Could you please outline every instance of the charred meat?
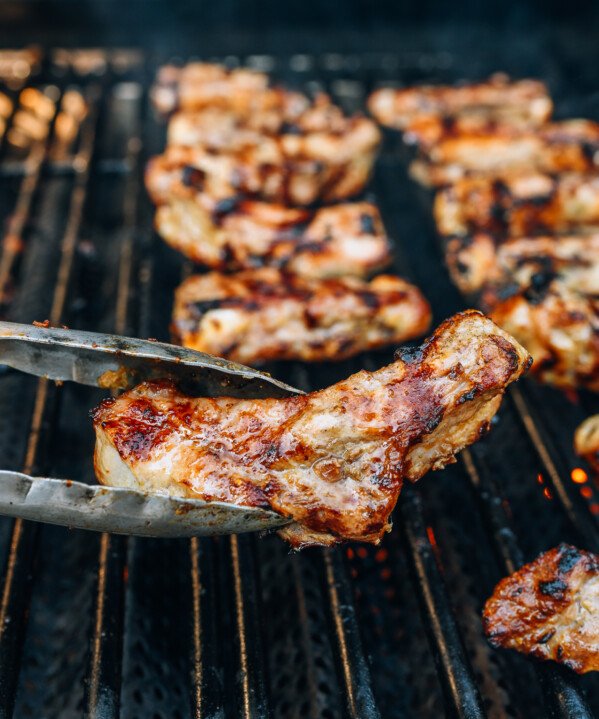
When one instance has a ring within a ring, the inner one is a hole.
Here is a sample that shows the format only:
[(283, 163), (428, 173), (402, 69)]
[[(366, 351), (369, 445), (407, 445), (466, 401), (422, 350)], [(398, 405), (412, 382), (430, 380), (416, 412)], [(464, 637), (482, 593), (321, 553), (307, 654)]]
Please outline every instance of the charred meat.
[(540, 125), (547, 121), (554, 107), (546, 87), (543, 83), (533, 80), (512, 81), (506, 75), (496, 74), (484, 82), (457, 86), (420, 86), (399, 89), (383, 88), (375, 91), (370, 97), (368, 103), (369, 110), (380, 123), (391, 128), (408, 131), (413, 123), (430, 120), (458, 119), (472, 123), (484, 123), (496, 121), (518, 125)]
[(198, 195), (194, 199), (173, 200), (157, 209), (155, 220), (157, 231), (168, 244), (195, 262), (215, 269), (228, 270), (248, 269), (263, 266), (273, 266), (311, 278), (333, 277), (347, 275), (365, 277), (389, 264), (391, 257), (389, 243), (377, 207), (365, 202), (340, 204), (314, 211), (235, 198), (217, 203), (205, 195)]
[(281, 399), (188, 398), (169, 383), (145, 383), (115, 399), (105, 400), (93, 414), (96, 434), (95, 469), (100, 483), (251, 506), (268, 507), (293, 521), (280, 531), (295, 547), (334, 544), (343, 540), (378, 542), (390, 526), (389, 518), (397, 500), (404, 477), (414, 481), (454, 460), (454, 455), (484, 434), (499, 406), (506, 387), (528, 368), (530, 357), (517, 342), (476, 311), (468, 311), (445, 321), (421, 348), (398, 354), (396, 362), (375, 372), (362, 372), (319, 392)]
[(582, 228), (599, 224), (599, 175), (564, 174), (556, 177), (535, 173), (529, 173), (493, 179), (483, 178), (471, 178), (460, 180), (437, 193), (434, 208), (436, 222), (440, 234), (447, 236), (472, 234), (478, 231), (501, 235), (520, 236), (569, 232)]
[(563, 544), (546, 552), (499, 583), (484, 608), (483, 623), (485, 632), (493, 646), (512, 649), (539, 659), (556, 661), (581, 674), (599, 670), (599, 555)]
[(149, 162), (145, 177), (147, 190), (155, 204), (164, 203), (172, 197), (192, 197), (198, 192), (203, 192), (218, 200), (242, 194), (269, 201), (299, 206), (345, 199), (361, 192), (369, 178), (380, 142), (380, 134), (375, 124), (369, 119), (356, 116), (345, 119), (343, 132), (316, 131), (305, 134), (284, 134), (247, 139), (245, 144), (239, 141), (217, 151), (206, 145), (185, 146), (169, 145), (164, 153)]
[(552, 174), (567, 172), (587, 173), (595, 171), (599, 165), (599, 123), (583, 120), (568, 120), (549, 124), (535, 130), (518, 131), (512, 127), (494, 126), (476, 131), (457, 133), (449, 131), (429, 146), (423, 137), (419, 158), (413, 162), (410, 169), (412, 177), (427, 186), (439, 186), (449, 184), (463, 177), (474, 176), (494, 177), (516, 172), (538, 172)]
[(176, 291), (172, 330), (175, 340), (187, 347), (247, 364), (279, 359), (313, 361), (338, 360), (352, 356), (362, 351), (409, 340), (423, 335), (429, 328), (431, 316), (428, 304), (418, 289), (398, 277), (382, 275), (369, 282), (353, 278), (320, 280), (301, 278), (270, 267), (227, 275), (214, 272), (188, 278)]

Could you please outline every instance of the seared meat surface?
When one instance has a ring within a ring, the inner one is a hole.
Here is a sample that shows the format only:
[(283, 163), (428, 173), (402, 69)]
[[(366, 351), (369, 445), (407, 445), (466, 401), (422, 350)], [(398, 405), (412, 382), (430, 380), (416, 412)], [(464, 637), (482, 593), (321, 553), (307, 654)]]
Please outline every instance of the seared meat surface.
[(599, 415), (593, 415), (585, 420), (576, 430), (574, 438), (574, 446), (576, 453), (585, 459), (596, 473), (599, 473)]
[(169, 114), (177, 109), (195, 111), (207, 108), (218, 108), (232, 112), (244, 118), (256, 113), (263, 117), (269, 113), (292, 120), (309, 106), (309, 101), (303, 94), (271, 87), (268, 75), (246, 68), (228, 69), (221, 65), (197, 62), (193, 62), (181, 67), (168, 65), (161, 68), (151, 94), (154, 105), (159, 112)]
[(510, 648), (543, 660), (552, 660), (563, 664), (581, 674), (599, 670), (599, 555), (563, 544), (546, 552), (499, 583), (484, 608), (483, 617), (484, 630), (492, 644), (497, 647)]
[(264, 268), (228, 275), (215, 272), (188, 278), (176, 291), (172, 329), (174, 339), (187, 347), (247, 364), (280, 359), (315, 361), (343, 359), (369, 349), (402, 342), (423, 335), (429, 328), (431, 316), (428, 304), (418, 289), (398, 277), (382, 275), (369, 282), (353, 278), (319, 280), (303, 278), (272, 268)]
[(219, 107), (208, 107), (199, 111), (182, 111), (175, 114), (169, 119), (167, 142), (172, 145), (202, 146), (214, 150), (226, 150), (233, 147), (240, 148), (259, 143), (264, 136), (281, 135), (305, 136), (317, 133), (342, 135), (352, 126), (353, 120), (345, 116), (342, 110), (331, 102), (330, 96), (320, 93), (310, 105), (300, 104), (292, 111), (284, 112), (266, 111), (240, 115), (232, 110)]
[(344, 119), (342, 132), (317, 131), (304, 134), (283, 134), (272, 136), (246, 137), (246, 142), (238, 141), (216, 152), (212, 147), (197, 144), (192, 146), (169, 145), (163, 154), (152, 159), (148, 164), (145, 177), (147, 189), (153, 201), (158, 204), (168, 201), (170, 197), (192, 197), (198, 192), (206, 193), (216, 200), (227, 199), (242, 194), (269, 201), (302, 206), (345, 199), (361, 192), (368, 180), (380, 142), (380, 132), (370, 119), (355, 116)]
[(447, 238), (445, 250), (447, 263), (452, 279), (461, 291), (467, 294), (477, 293), (492, 284), (494, 293), (504, 294), (508, 289), (513, 293), (519, 288), (527, 288), (542, 275), (558, 278), (563, 285), (584, 296), (599, 296), (599, 234), (568, 236), (548, 236), (513, 238), (504, 238), (480, 232), (472, 236)]
[[(430, 145), (425, 144), (426, 131), (421, 144), (421, 157), (413, 162), (410, 169), (412, 177), (427, 186), (439, 186), (449, 184), (463, 177), (472, 176), (486, 176), (491, 177), (508, 173), (537, 171), (552, 174), (563, 172), (589, 173), (597, 170), (599, 159), (599, 123), (584, 120), (568, 120), (549, 124), (537, 129), (518, 130), (508, 126), (491, 126), (485, 130), (457, 133), (449, 131)], [(418, 134), (412, 131), (411, 136)]]
[(377, 542), (390, 527), (389, 519), (405, 477), (413, 481), (453, 460), (455, 454), (485, 433), (507, 386), (527, 369), (530, 357), (512, 338), (476, 311), (468, 311), (445, 321), (421, 348), (399, 353), (396, 362), (375, 372), (362, 372), (319, 392), (281, 399), (186, 398), (171, 383), (144, 383), (114, 399), (104, 401), (93, 415), (96, 434), (95, 470), (100, 483), (251, 506), (269, 507), (294, 521), (280, 532), (296, 547), (350, 540)]
[(292, 208), (249, 200), (215, 203), (207, 195), (198, 195), (194, 199), (174, 200), (157, 208), (155, 222), (157, 231), (168, 244), (195, 262), (217, 269), (237, 270), (266, 265), (283, 268), (291, 272), (313, 278), (333, 277), (347, 275), (365, 277), (389, 264), (391, 257), (389, 244), (377, 207), (365, 202), (340, 204), (314, 211)]
[(532, 373), (544, 382), (565, 388), (583, 387), (599, 392), (599, 303), (596, 298), (584, 296), (548, 275), (541, 274), (533, 277), (528, 288), (504, 299), (495, 294), (495, 288), (484, 294), (484, 304), (493, 308), (490, 315), (498, 325), (511, 334), (530, 352), (534, 359)]
[(519, 125), (541, 125), (550, 117), (553, 107), (552, 101), (544, 84), (534, 80), (511, 81), (506, 75), (498, 74), (483, 82), (458, 86), (420, 86), (400, 89), (382, 88), (372, 93), (368, 101), (369, 110), (381, 124), (396, 129), (409, 131), (412, 124), (426, 120), (436, 120), (448, 118), (457, 118), (471, 124), (497, 121)]
[(437, 193), (434, 209), (438, 230), (443, 235), (467, 235), (479, 231), (516, 236), (571, 232), (583, 227), (597, 225), (599, 221), (599, 175), (562, 174), (556, 177), (535, 173), (511, 175), (499, 179), (471, 178), (460, 180)]

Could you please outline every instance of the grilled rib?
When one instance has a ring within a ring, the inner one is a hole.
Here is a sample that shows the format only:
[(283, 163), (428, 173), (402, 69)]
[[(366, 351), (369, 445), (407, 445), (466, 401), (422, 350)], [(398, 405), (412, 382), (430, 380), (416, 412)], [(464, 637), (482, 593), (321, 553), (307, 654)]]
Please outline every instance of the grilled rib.
[(168, 383), (146, 383), (100, 405), (93, 415), (96, 434), (95, 469), (100, 483), (251, 506), (267, 506), (294, 521), (280, 532), (296, 547), (314, 544), (327, 545), (350, 539), (377, 542), (390, 527), (389, 516), (397, 500), (404, 477), (415, 481), (431, 469), (437, 469), (454, 460), (454, 455), (486, 432), (507, 386), (526, 370), (530, 357), (512, 338), (476, 311), (468, 311), (445, 321), (420, 349), (400, 353), (396, 362), (375, 372), (362, 372), (319, 392), (282, 399), (248, 400), (185, 397)]
[(467, 235), (479, 231), (516, 236), (522, 236), (572, 231), (599, 223), (599, 175), (564, 174), (554, 178), (544, 174), (529, 173), (521, 175), (511, 175), (500, 179), (474, 178), (462, 179), (438, 192), (435, 199), (434, 210), (438, 230), (443, 235)]
[(429, 328), (431, 316), (429, 305), (416, 287), (397, 277), (382, 275), (369, 282), (353, 278), (318, 280), (297, 277), (272, 268), (264, 268), (228, 275), (214, 272), (189, 278), (176, 290), (172, 329), (175, 340), (187, 347), (247, 364), (280, 359), (314, 361), (343, 359), (369, 349), (402, 342), (423, 335)]
[(593, 415), (588, 418), (577, 428), (574, 438), (574, 447), (577, 454), (585, 459), (596, 473), (599, 473), (599, 415)]
[(494, 308), (490, 315), (497, 324), (512, 335), (530, 352), (534, 359), (532, 373), (545, 382), (564, 388), (584, 387), (599, 392), (599, 302), (593, 297), (586, 297), (571, 289), (549, 275), (534, 275), (529, 287), (506, 299), (494, 296), (493, 291), (486, 293), (484, 303)]
[(369, 110), (380, 123), (388, 127), (407, 131), (413, 123), (428, 119), (451, 118), (478, 120), (482, 122), (497, 121), (536, 126), (543, 124), (550, 116), (553, 108), (546, 86), (542, 83), (534, 80), (513, 81), (503, 74), (495, 74), (485, 82), (459, 86), (420, 86), (402, 89), (382, 88), (372, 93), (368, 101)]
[(152, 101), (159, 112), (169, 114), (177, 109), (194, 111), (209, 108), (220, 108), (245, 117), (255, 113), (273, 113), (292, 119), (310, 105), (308, 100), (303, 94), (269, 86), (268, 75), (246, 68), (227, 69), (221, 65), (195, 62), (180, 67), (168, 65), (161, 68), (151, 92)]
[(311, 211), (246, 200), (215, 203), (204, 194), (190, 200), (173, 200), (157, 209), (155, 223), (157, 231), (169, 245), (194, 261), (215, 269), (237, 270), (266, 265), (277, 267), (308, 277), (319, 278), (349, 275), (365, 277), (389, 264), (391, 256), (389, 243), (377, 207), (369, 203), (348, 203)]
[(483, 626), (489, 640), (496, 647), (511, 648), (539, 659), (556, 661), (581, 674), (599, 670), (599, 557), (594, 554), (563, 544), (546, 552), (499, 583), (485, 606), (483, 614)]
[(241, 193), (265, 200), (300, 206), (310, 205), (318, 201), (327, 202), (345, 199), (362, 191), (369, 177), (380, 142), (380, 134), (375, 124), (369, 119), (356, 116), (345, 120), (343, 132), (312, 132), (304, 135), (286, 134), (275, 136), (261, 136), (244, 144), (238, 143), (216, 152), (206, 145), (183, 146), (170, 144), (163, 154), (152, 159), (148, 164), (145, 177), (147, 190), (156, 205), (165, 202), (171, 197), (192, 197), (198, 192), (204, 192), (217, 199), (229, 198)]
[[(512, 127), (494, 126), (469, 132), (456, 133), (449, 130), (429, 146), (428, 130), (423, 129), (421, 143), (421, 157), (413, 162), (410, 169), (412, 177), (426, 186), (442, 186), (468, 176), (484, 176), (491, 177), (508, 173), (536, 171), (553, 174), (564, 172), (586, 173), (595, 171), (599, 164), (599, 123), (583, 120), (569, 120), (550, 124), (537, 129), (517, 130)], [(417, 137), (419, 133), (412, 128), (409, 137)]]
[(512, 293), (519, 288), (527, 288), (535, 275), (549, 275), (559, 278), (563, 285), (585, 296), (599, 296), (599, 234), (568, 236), (547, 236), (506, 239), (489, 234), (479, 232), (472, 236), (447, 238), (445, 248), (447, 265), (453, 281), (463, 293), (472, 294), (479, 292), (488, 285), (492, 285), (498, 292), (502, 288), (509, 288)]

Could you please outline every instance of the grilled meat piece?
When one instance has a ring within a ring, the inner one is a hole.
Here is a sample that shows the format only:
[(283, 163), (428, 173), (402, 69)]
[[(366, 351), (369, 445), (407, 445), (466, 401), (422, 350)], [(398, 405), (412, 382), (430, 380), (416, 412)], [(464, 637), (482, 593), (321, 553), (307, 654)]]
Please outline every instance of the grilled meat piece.
[(495, 647), (511, 648), (539, 659), (559, 662), (580, 674), (599, 670), (599, 556), (565, 544), (546, 552), (499, 583), (484, 608), (483, 617), (484, 632)]
[(385, 88), (374, 91), (368, 101), (369, 110), (380, 123), (391, 128), (408, 131), (413, 123), (431, 119), (457, 118), (471, 123), (497, 121), (507, 123), (538, 126), (547, 121), (551, 114), (553, 106), (546, 87), (543, 83), (533, 80), (513, 81), (503, 74), (495, 74), (485, 82), (458, 86), (419, 86), (401, 89)]
[(361, 192), (369, 178), (380, 142), (380, 132), (371, 120), (356, 116), (345, 120), (343, 132), (314, 132), (302, 135), (286, 134), (275, 136), (262, 136), (245, 144), (238, 143), (216, 152), (212, 148), (201, 145), (187, 146), (169, 145), (163, 154), (152, 159), (148, 164), (145, 177), (147, 190), (156, 205), (165, 202), (171, 197), (192, 197), (198, 192), (204, 192), (217, 200), (243, 194), (269, 201), (302, 206), (345, 199)]
[(599, 415), (593, 415), (585, 420), (576, 430), (574, 438), (574, 447), (577, 454), (585, 459), (593, 469), (595, 473), (599, 473)]
[(446, 320), (420, 349), (400, 352), (397, 361), (375, 372), (362, 372), (319, 392), (281, 399), (249, 400), (185, 397), (169, 383), (144, 383), (114, 399), (104, 401), (93, 415), (96, 434), (95, 469), (100, 483), (251, 506), (269, 507), (294, 521), (280, 533), (296, 547), (314, 544), (329, 545), (344, 540), (378, 541), (390, 528), (389, 517), (399, 495), (403, 478), (414, 480), (454, 460), (454, 454), (483, 435), (499, 406), (506, 387), (527, 369), (530, 357), (512, 338), (476, 311), (469, 311)]
[(217, 203), (205, 195), (198, 195), (194, 200), (173, 200), (157, 209), (155, 220), (157, 231), (168, 244), (195, 262), (217, 269), (247, 269), (263, 265), (276, 266), (307, 277), (319, 278), (349, 275), (365, 277), (389, 264), (391, 256), (389, 243), (377, 207), (366, 202), (341, 204), (315, 211), (298, 209), (247, 200)]
[(554, 178), (544, 174), (528, 173), (521, 175), (510, 175), (500, 179), (476, 178), (462, 179), (438, 192), (434, 204), (435, 218), (439, 232), (443, 235), (467, 235), (479, 231), (515, 236), (522, 236), (574, 231), (581, 228), (599, 224), (599, 175), (564, 174)]
[(595, 171), (599, 165), (599, 123), (583, 120), (569, 120), (550, 124), (540, 128), (519, 131), (511, 127), (493, 126), (484, 131), (456, 134), (449, 132), (430, 147), (424, 144), (421, 148), (421, 157), (413, 162), (410, 169), (412, 177), (426, 186), (439, 186), (448, 184), (467, 176), (483, 176), (492, 177), (508, 173), (536, 171), (553, 174), (564, 172), (586, 173)]
[(220, 151), (232, 148), (241, 148), (260, 143), (264, 135), (284, 135), (305, 136), (317, 133), (341, 135), (349, 130), (353, 123), (352, 118), (347, 118), (339, 107), (333, 104), (326, 94), (321, 92), (309, 106), (299, 104), (293, 111), (279, 112), (269, 110), (262, 112), (253, 112), (248, 115), (240, 115), (231, 110), (218, 107), (211, 107), (198, 111), (182, 111), (173, 115), (169, 121), (167, 138), (168, 144), (190, 146), (200, 145), (207, 148)]
[(446, 238), (446, 260), (452, 279), (461, 291), (467, 294), (477, 293), (488, 285), (492, 285), (496, 293), (507, 286), (513, 291), (530, 286), (535, 275), (550, 275), (558, 278), (568, 288), (586, 296), (599, 296), (599, 234), (568, 236), (550, 236), (506, 239), (480, 232), (471, 236)]
[(188, 278), (176, 291), (172, 328), (174, 339), (187, 347), (247, 364), (279, 359), (312, 361), (339, 360), (369, 349), (402, 342), (424, 335), (430, 325), (431, 315), (429, 305), (416, 287), (397, 277), (380, 276), (369, 282), (353, 278), (314, 280), (287, 274), (273, 268), (263, 268), (229, 275), (214, 272)]
[(309, 106), (309, 99), (300, 93), (270, 87), (268, 75), (246, 68), (227, 69), (221, 65), (196, 62), (180, 67), (169, 65), (163, 67), (159, 70), (156, 82), (151, 91), (152, 101), (159, 112), (169, 114), (177, 109), (195, 111), (207, 108), (220, 108), (244, 117), (254, 114), (264, 115), (268, 113), (279, 115), (291, 120)]
[(584, 297), (549, 275), (538, 274), (532, 277), (530, 287), (502, 301), (501, 296), (490, 297), (487, 292), (484, 303), (494, 308), (490, 315), (497, 324), (512, 335), (530, 352), (534, 359), (532, 373), (545, 382), (564, 388), (584, 387), (599, 392), (599, 303), (594, 297)]

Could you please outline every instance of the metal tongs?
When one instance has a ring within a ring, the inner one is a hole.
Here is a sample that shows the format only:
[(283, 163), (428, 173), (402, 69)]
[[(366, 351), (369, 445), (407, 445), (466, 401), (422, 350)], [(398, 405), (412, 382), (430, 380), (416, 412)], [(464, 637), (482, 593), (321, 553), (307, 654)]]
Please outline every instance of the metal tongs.
[[(284, 397), (302, 392), (260, 371), (202, 353), (163, 343), (105, 334), (0, 322), (0, 363), (30, 374), (60, 382), (69, 381), (110, 390), (128, 389), (147, 379), (167, 378), (175, 380), (185, 391), (198, 396), (229, 396), (243, 398)], [(34, 477), (14, 471), (0, 470), (0, 514), (72, 527), (130, 535), (162, 537), (181, 537), (229, 534), (278, 528), (290, 521), (273, 511), (224, 503), (185, 499), (127, 489), (85, 484), (70, 480)]]

